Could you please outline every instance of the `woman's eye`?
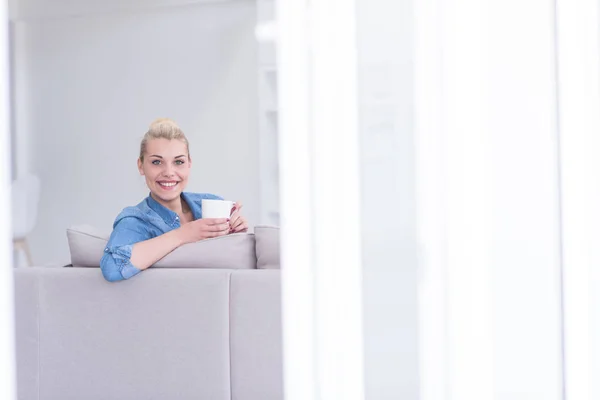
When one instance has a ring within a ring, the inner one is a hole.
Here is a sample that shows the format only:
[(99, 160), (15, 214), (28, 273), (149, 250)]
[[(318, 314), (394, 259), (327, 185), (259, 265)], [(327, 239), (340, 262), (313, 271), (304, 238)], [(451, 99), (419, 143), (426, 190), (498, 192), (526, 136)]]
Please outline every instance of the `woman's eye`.
[(152, 163), (154, 165), (160, 165), (160, 160), (153, 160)]
[(177, 160), (175, 161), (176, 165), (183, 165), (184, 163), (184, 161), (182, 160)]

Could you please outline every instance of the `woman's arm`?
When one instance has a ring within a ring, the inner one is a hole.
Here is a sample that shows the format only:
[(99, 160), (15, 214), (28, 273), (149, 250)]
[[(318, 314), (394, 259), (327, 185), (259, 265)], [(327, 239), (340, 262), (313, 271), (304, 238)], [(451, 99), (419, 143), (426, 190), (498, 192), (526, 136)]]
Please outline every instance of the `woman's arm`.
[(143, 222), (133, 217), (128, 217), (122, 219), (116, 224), (100, 264), (104, 277), (111, 282), (127, 279), (148, 268), (181, 245), (212, 237), (222, 236), (229, 233), (230, 227), (227, 219), (201, 219), (185, 224), (181, 227), (151, 239), (148, 231), (142, 226)]
[(131, 263), (141, 270), (144, 270), (148, 268), (184, 243), (181, 233), (180, 228), (178, 228), (154, 238), (133, 244), (130, 260)]
[(230, 229), (228, 219), (210, 219), (201, 219), (190, 222), (176, 229), (154, 238), (134, 244), (130, 260), (132, 264), (141, 270), (145, 270), (151, 266), (181, 245), (198, 241), (203, 239), (221, 236), (228, 234)]

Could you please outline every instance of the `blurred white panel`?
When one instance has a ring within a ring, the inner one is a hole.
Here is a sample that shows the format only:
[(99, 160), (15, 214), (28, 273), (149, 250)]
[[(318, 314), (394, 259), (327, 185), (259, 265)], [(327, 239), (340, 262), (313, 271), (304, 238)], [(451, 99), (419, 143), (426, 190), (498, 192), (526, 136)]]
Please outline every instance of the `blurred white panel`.
[[(418, 225), (421, 248), (421, 314), (422, 364), (423, 400), (494, 398), (498, 400), (557, 400), (562, 398), (561, 322), (559, 194), (553, 2), (544, 0), (530, 2), (512, 1), (431, 0), (417, 6), (417, 77), (416, 81)], [(447, 332), (447, 343), (441, 336)]]
[(419, 304), (419, 366), (420, 400), (445, 400), (449, 398), (448, 389), (447, 292), (446, 232), (444, 228), (445, 222), (445, 153), (448, 145), (443, 130), (443, 82), (441, 5), (439, 0), (423, 0), (415, 3), (415, 87), (414, 93), (415, 111), (415, 170), (417, 235), (419, 250), (418, 300)]
[(599, 5), (597, 0), (566, 1), (557, 0), (557, 27), (560, 141), (562, 195), (564, 318), (566, 400), (590, 400), (600, 398), (600, 384), (597, 378), (600, 373), (600, 273), (600, 134), (600, 75)]
[[(364, 395), (360, 224), (359, 219), (359, 171), (355, 10), (353, 3), (345, 0), (325, 0), (317, 2), (279, 0), (277, 12), (278, 25), (287, 27), (279, 32), (278, 64), (280, 75), (279, 93), (281, 116), (280, 154), (281, 164), (282, 256), (285, 386), (286, 399), (362, 400)], [(339, 218), (344, 218), (342, 228)]]
[(361, 245), (360, 200), (359, 130), (358, 123), (358, 81), (356, 45), (356, 7), (354, 2), (346, 0), (322, 0), (310, 3), (311, 77), (312, 171), (314, 240), (315, 300), (317, 366), (320, 400), (362, 400), (364, 395), (363, 354), (363, 314)]
[(313, 223), (311, 165), (310, 89), (309, 82), (310, 75), (308, 10), (306, 1), (277, 0), (276, 11), (278, 24), (286, 26), (277, 38), (279, 75), (278, 95), (280, 108), (280, 133), (279, 137), (282, 288), (282, 308), (285, 400), (318, 400), (318, 383), (316, 379), (315, 294), (314, 282), (315, 278), (314, 261)]
[(494, 400), (493, 369), (493, 319), (491, 289), (492, 260), (490, 255), (492, 236), (490, 229), (491, 210), (490, 195), (490, 138), (488, 114), (489, 100), (485, 87), (487, 70), (488, 32), (484, 19), (489, 3), (476, 0), (457, 0), (445, 2), (442, 11), (444, 15), (442, 26), (444, 50), (442, 117), (444, 124), (442, 130), (445, 137), (444, 176), (447, 279), (448, 357), (448, 386), (450, 399), (473, 400)]
[(488, 14), (482, 17), (489, 33), (486, 81), (490, 104), (488, 114), (491, 135), (490, 148), (492, 216), (491, 223), (492, 251), (495, 355), (494, 370), (496, 400), (562, 400), (561, 274), (557, 112), (556, 107), (556, 70), (554, 2), (550, 0), (503, 0), (491, 1)]

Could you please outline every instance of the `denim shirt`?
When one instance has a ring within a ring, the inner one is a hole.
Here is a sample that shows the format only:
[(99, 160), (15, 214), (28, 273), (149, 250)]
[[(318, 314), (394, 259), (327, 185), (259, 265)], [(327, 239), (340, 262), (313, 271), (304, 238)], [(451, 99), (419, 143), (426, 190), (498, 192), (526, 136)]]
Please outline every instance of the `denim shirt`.
[[(159, 236), (181, 226), (177, 213), (172, 211), (160, 204), (150, 196), (135, 206), (125, 208), (117, 217), (113, 225), (113, 230), (100, 263), (101, 270), (106, 280), (113, 282), (128, 279), (142, 271), (130, 262), (133, 244)], [(202, 218), (201, 199), (223, 199), (219, 196), (201, 193), (185, 193), (180, 194), (188, 205), (195, 220)]]

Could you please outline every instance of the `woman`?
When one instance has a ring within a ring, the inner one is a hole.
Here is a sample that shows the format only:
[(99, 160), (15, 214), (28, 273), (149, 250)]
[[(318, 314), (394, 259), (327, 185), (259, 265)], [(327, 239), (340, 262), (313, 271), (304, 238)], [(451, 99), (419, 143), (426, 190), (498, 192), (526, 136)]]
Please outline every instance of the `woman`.
[(145, 177), (146, 184), (150, 190), (150, 195), (136, 206), (125, 208), (116, 218), (111, 236), (100, 263), (104, 277), (111, 282), (127, 279), (148, 268), (178, 247), (184, 244), (235, 233), (248, 231), (247, 220), (240, 214), (241, 204), (235, 203), (230, 218), (214, 219), (202, 219), (201, 199), (222, 199), (215, 195), (182, 192), (187, 184), (191, 166), (188, 142), (184, 134), (172, 120), (160, 119), (153, 122), (142, 140), (138, 162), (139, 173)]

